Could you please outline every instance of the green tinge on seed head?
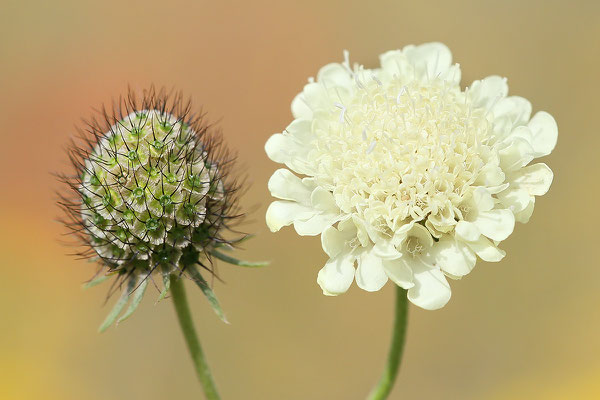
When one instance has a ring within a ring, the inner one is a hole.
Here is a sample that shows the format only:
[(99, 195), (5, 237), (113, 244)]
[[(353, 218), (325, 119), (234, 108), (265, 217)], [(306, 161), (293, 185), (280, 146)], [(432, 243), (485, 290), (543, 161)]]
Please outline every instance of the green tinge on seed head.
[(158, 264), (175, 267), (193, 254), (212, 249), (214, 237), (221, 225), (226, 193), (217, 166), (209, 158), (206, 150), (191, 127), (170, 114), (155, 109), (135, 111), (114, 125), (99, 141), (86, 161), (79, 190), (81, 197), (81, 215), (86, 229), (91, 235), (90, 244), (98, 254), (110, 264), (116, 266), (121, 265), (150, 270)]

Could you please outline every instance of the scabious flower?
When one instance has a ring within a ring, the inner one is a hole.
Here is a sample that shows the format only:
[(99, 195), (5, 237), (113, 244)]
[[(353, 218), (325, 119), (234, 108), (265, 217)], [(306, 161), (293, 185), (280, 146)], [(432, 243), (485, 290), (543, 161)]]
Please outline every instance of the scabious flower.
[(458, 279), (473, 270), (477, 258), (491, 262), (500, 261), (506, 254), (497, 246), (513, 232), (515, 222), (527, 223), (533, 211), (536, 197), (547, 193), (554, 175), (546, 164), (531, 162), (552, 152), (557, 140), (557, 125), (551, 115), (541, 111), (531, 117), (531, 103), (522, 97), (508, 96), (507, 80), (494, 75), (474, 82), (463, 91), (460, 86), (461, 71), (458, 64), (453, 64), (449, 49), (441, 43), (430, 43), (387, 52), (380, 56), (381, 68), (368, 69), (356, 64), (351, 68), (346, 52), (344, 62), (325, 65), (292, 102), (293, 121), (282, 133), (273, 135), (264, 148), (271, 159), (288, 167), (275, 171), (268, 184), (271, 194), (278, 199), (269, 206), (265, 218), (272, 232), (292, 224), (299, 235), (321, 235), (322, 246), (329, 259), (319, 273), (317, 281), (327, 296), (345, 293), (353, 281), (365, 291), (378, 291), (389, 280), (407, 290), (410, 301), (424, 309), (439, 309), (449, 301), (451, 293), (447, 278)]
[(132, 295), (131, 305), (119, 320), (127, 318), (141, 301), (149, 281), (158, 275), (163, 285), (159, 298), (163, 299), (169, 290), (171, 275), (186, 275), (199, 285), (219, 316), (224, 317), (215, 296), (201, 271), (214, 275), (213, 256), (239, 265), (243, 263), (219, 252), (220, 248), (229, 248), (237, 242), (223, 236), (240, 217), (237, 198), (238, 184), (229, 174), (232, 159), (223, 145), (218, 132), (203, 121), (203, 115), (192, 113), (190, 103), (180, 95), (152, 88), (144, 92), (141, 101), (133, 91), (114, 104), (112, 110), (103, 109), (100, 116), (89, 121), (85, 130), (80, 130), (80, 143), (73, 142), (69, 152), (75, 173), (61, 177), (68, 184), (71, 194), (60, 194), (66, 225), (84, 248), (79, 254), (99, 262), (101, 267), (97, 279), (90, 282), (89, 286), (116, 275), (116, 287), (122, 287), (122, 296), (100, 329), (107, 329), (116, 319)]

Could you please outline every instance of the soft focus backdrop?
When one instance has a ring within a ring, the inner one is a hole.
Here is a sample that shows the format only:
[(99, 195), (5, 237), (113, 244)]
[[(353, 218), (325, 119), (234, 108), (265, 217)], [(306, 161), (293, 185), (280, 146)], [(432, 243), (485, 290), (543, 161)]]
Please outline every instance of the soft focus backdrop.
[(254, 400), (363, 399), (382, 369), (390, 333), (393, 295), (391, 284), (373, 295), (354, 288), (339, 298), (322, 297), (315, 275), (326, 259), (316, 238), (299, 238), (289, 228), (274, 236), (264, 225), (264, 213), (270, 200), (265, 183), (278, 166), (268, 160), (262, 148), (267, 138), (291, 122), (290, 101), (322, 64), (342, 60), (342, 49), (350, 50), (351, 60), (375, 67), (380, 53), (409, 44), (438, 40), (447, 43), (463, 70), (463, 86), (492, 73), (509, 77), (510, 92), (530, 99), (535, 110), (552, 112), (559, 125), (559, 142), (554, 154), (544, 159), (556, 173), (550, 193), (538, 200), (533, 218), (502, 244), (508, 255), (501, 264), (480, 263), (468, 277), (452, 284), (454, 297), (443, 310), (431, 312), (411, 307), (407, 351), (392, 399), (600, 399), (600, 264), (598, 260), (600, 108), (600, 3), (596, 1), (456, 1), (446, 2), (360, 1), (236, 2), (218, 1), (46, 1), (0, 0), (0, 399), (64, 400), (187, 399), (202, 398), (169, 300), (155, 305), (156, 292), (149, 289), (141, 308), (131, 319), (101, 335), (95, 331), (110, 308), (103, 305), (108, 284), (83, 292), (80, 284), (92, 276), (94, 265), (68, 257), (57, 240), (63, 228), (53, 220), (58, 214), (53, 192), (59, 187), (50, 174), (68, 167), (63, 149), (80, 119), (126, 90), (128, 84), (139, 90), (152, 83), (181, 89), (223, 127), (226, 139), (249, 175), (251, 185), (243, 203), (253, 210), (244, 229), (259, 234), (238, 256), (248, 259), (271, 259), (271, 267), (254, 271), (221, 264), (220, 273), (227, 283), (215, 285), (232, 325), (224, 325), (214, 316), (200, 292), (188, 286), (198, 328), (224, 399)]

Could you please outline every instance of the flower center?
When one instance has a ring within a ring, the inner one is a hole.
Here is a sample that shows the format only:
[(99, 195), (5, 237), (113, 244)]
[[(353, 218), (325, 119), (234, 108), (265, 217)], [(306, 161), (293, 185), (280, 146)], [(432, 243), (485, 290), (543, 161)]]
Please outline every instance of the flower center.
[(418, 220), (441, 215), (448, 216), (448, 210), (456, 209), (475, 181), (490, 155), (491, 127), (482, 108), (473, 108), (467, 94), (458, 87), (436, 77), (425, 83), (397, 78), (385, 83), (358, 71), (353, 92), (345, 103), (335, 103), (329, 113), (315, 113), (313, 129), (316, 138), (309, 159), (315, 164), (317, 183), (333, 192), (338, 205), (345, 213), (357, 213), (382, 233), (388, 232), (397, 222), (410, 218)]

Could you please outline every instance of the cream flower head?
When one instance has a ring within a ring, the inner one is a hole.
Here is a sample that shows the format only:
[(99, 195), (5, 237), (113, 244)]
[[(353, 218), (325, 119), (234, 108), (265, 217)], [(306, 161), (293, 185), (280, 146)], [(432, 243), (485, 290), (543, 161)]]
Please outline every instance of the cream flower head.
[(532, 160), (549, 154), (556, 145), (558, 129), (553, 117), (542, 110), (531, 118), (531, 104), (524, 98), (508, 95), (506, 79), (494, 75), (475, 82), (463, 91), (460, 86), (461, 71), (458, 64), (453, 64), (449, 49), (441, 43), (429, 43), (387, 52), (380, 56), (381, 68), (367, 69), (360, 65), (350, 66), (346, 52), (344, 62), (325, 65), (292, 102), (293, 122), (280, 134), (272, 135), (264, 148), (271, 159), (288, 167), (275, 171), (268, 184), (271, 194), (278, 199), (269, 206), (266, 216), (267, 225), (273, 232), (292, 224), (299, 235), (321, 235), (322, 247), (330, 258), (318, 274), (318, 282), (326, 295), (337, 295), (347, 291), (353, 280), (365, 291), (378, 291), (389, 279), (407, 290), (410, 301), (424, 309), (439, 309), (449, 301), (452, 292), (446, 278), (457, 279), (472, 271), (478, 257), (485, 261), (498, 262), (506, 255), (497, 245), (512, 233), (515, 222), (527, 223), (533, 211), (536, 197), (547, 193), (553, 178), (552, 171), (543, 163), (530, 164)]

